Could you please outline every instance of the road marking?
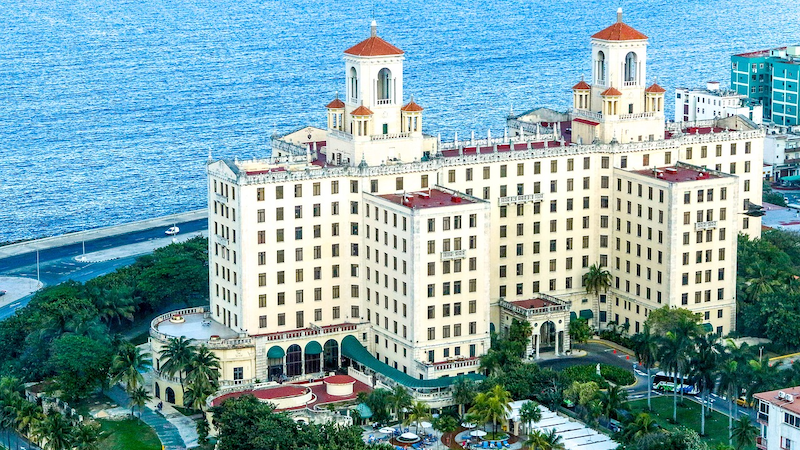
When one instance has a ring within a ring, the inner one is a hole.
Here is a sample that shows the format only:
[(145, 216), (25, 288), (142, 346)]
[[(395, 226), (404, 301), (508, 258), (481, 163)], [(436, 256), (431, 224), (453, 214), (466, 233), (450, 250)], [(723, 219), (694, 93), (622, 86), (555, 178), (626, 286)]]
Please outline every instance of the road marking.
[(7, 307), (12, 308), (16, 308), (14, 307), (20, 305), (20, 302), (15, 302), (11, 304)]

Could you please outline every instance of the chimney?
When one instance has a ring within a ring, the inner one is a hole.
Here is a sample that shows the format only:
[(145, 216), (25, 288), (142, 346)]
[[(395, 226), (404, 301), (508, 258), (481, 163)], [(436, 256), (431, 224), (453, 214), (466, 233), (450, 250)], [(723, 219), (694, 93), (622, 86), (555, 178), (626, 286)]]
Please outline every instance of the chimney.
[(622, 22), (622, 9), (620, 6), (617, 11), (617, 22), (620, 23)]
[(710, 91), (714, 92), (719, 91), (720, 83), (717, 81), (711, 81), (707, 82), (707, 90)]
[(374, 20), (373, 19), (370, 26), (371, 30), (371, 37), (376, 37), (377, 35), (377, 22)]

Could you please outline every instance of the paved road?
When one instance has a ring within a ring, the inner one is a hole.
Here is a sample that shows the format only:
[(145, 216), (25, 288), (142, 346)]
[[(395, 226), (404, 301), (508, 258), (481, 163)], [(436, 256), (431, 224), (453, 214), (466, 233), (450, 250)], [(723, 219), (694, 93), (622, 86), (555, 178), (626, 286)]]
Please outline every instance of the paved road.
[(10, 450), (40, 450), (40, 448), (29, 441), (23, 437), (19, 436), (16, 432), (12, 432), (9, 437), (8, 431), (0, 431), (0, 448), (8, 448), (9, 440), (10, 438)]
[(548, 367), (558, 371), (573, 365), (596, 364), (598, 363), (612, 365), (627, 369), (632, 370), (633, 366), (634, 360), (626, 360), (626, 355), (620, 352), (614, 353), (613, 349), (601, 344), (591, 343), (580, 344), (575, 346), (576, 349), (586, 350), (589, 354), (582, 357), (561, 357), (557, 359), (546, 360), (538, 363), (541, 367)]
[[(112, 272), (119, 268), (135, 262), (136, 256), (127, 257), (101, 262), (79, 262), (74, 259), (83, 253), (83, 245), (78, 243), (70, 245), (43, 250), (39, 252), (39, 278), (46, 285), (54, 285), (71, 279), (82, 282)], [(85, 242), (85, 252), (90, 253), (126, 245), (164, 238), (164, 226), (129, 233), (101, 238)], [(0, 259), (0, 275), (37, 278), (36, 252), (24, 254)], [(18, 309), (26, 306), (32, 296), (26, 296), (0, 309), (0, 320), (10, 317)], [(207, 219), (178, 223), (182, 234), (205, 230), (207, 226)]]

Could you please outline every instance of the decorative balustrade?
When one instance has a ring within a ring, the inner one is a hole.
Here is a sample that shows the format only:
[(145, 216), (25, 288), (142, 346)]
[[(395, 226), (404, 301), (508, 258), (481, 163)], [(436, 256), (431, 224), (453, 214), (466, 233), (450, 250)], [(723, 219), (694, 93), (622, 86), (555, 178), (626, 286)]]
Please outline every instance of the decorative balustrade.
[(537, 202), (541, 202), (543, 199), (543, 193), (535, 193), (531, 194), (512, 196), (500, 197), (498, 201), (499, 205), (514, 204), (518, 203)]
[(400, 132), (402, 133), (397, 133), (381, 134), (371, 135), (370, 138), (372, 141), (376, 141), (394, 139), (406, 138), (411, 137), (412, 132)]
[(534, 308), (524, 308), (502, 299), (499, 302), (500, 306), (517, 314), (525, 317), (568, 311), (570, 307), (570, 303), (544, 294), (537, 294), (538, 297), (548, 300), (555, 304)]
[(215, 200), (223, 204), (227, 204), (228, 201), (228, 197), (218, 193), (215, 193), (214, 196)]
[(634, 119), (651, 118), (656, 117), (657, 112), (643, 112), (639, 113), (623, 114), (618, 116), (619, 120), (629, 120)]
[(704, 222), (697, 222), (695, 225), (695, 230), (697, 231), (701, 230), (712, 229), (717, 227), (717, 221), (706, 221)]
[(358, 325), (354, 324), (341, 324), (331, 326), (312, 328), (297, 330), (273, 333), (265, 335), (264, 338), (269, 342), (316, 336), (327, 334), (331, 334), (343, 332), (350, 332), (358, 330)]
[(229, 239), (217, 234), (216, 236), (215, 234), (215, 238), (219, 244), (225, 247), (228, 247), (229, 245)]
[(465, 368), (475, 367), (480, 365), (480, 359), (476, 357), (466, 359), (449, 361), (445, 362), (435, 363), (433, 365), (435, 371), (446, 371)]
[(601, 113), (580, 109), (573, 109), (569, 111), (575, 116), (595, 120), (602, 120), (603, 115)]
[(328, 135), (337, 139), (347, 141), (352, 141), (353, 139), (353, 134), (342, 131), (333, 129), (329, 129), (328, 131)]
[(623, 82), (623, 86), (635, 86), (639, 84), (638, 82), (634, 80), (629, 80), (631, 81), (625, 81)]
[(466, 252), (465, 248), (460, 250), (446, 251), (441, 252), (441, 261), (446, 261), (466, 258)]
[(388, 105), (392, 104), (392, 100), (390, 99), (378, 99), (377, 102), (378, 105)]

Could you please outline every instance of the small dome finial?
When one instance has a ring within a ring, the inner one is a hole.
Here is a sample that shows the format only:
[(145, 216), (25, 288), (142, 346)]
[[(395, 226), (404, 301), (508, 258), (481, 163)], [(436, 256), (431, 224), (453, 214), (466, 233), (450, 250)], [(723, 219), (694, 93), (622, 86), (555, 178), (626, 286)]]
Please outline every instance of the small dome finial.
[(619, 7), (617, 11), (617, 22), (620, 23), (622, 22), (622, 7)]
[(377, 35), (377, 22), (374, 20), (373, 19), (370, 26), (371, 30), (371, 37), (376, 37)]

